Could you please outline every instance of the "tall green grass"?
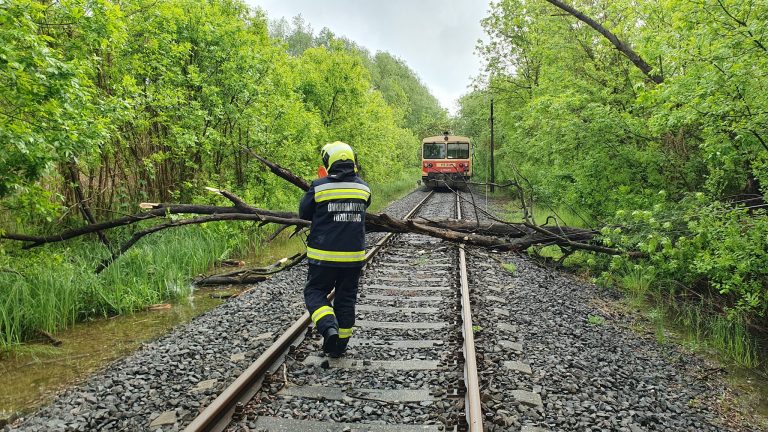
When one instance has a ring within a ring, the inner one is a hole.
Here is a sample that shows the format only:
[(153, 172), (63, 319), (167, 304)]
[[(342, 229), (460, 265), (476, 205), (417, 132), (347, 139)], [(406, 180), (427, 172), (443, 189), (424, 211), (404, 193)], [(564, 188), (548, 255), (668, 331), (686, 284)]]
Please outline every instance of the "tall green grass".
[(643, 312), (650, 322), (657, 339), (661, 343), (666, 342), (666, 330), (671, 329), (678, 333), (689, 346), (695, 348), (713, 348), (724, 359), (744, 368), (755, 368), (760, 365), (757, 344), (744, 322), (736, 316), (727, 316), (714, 312), (716, 308), (707, 301), (693, 301), (676, 297), (672, 294), (664, 294), (664, 290), (653, 271), (647, 267), (629, 264), (615, 270), (614, 281), (627, 295), (630, 306)]
[(652, 283), (654, 279), (654, 275), (647, 267), (636, 265), (627, 264), (625, 268), (619, 273), (619, 283), (628, 294), (633, 301), (642, 303), (647, 297), (650, 291)]
[[(533, 220), (536, 224), (541, 225), (547, 224), (553, 226), (557, 226), (553, 218), (557, 218), (557, 223), (562, 226), (579, 227), (587, 227), (587, 222), (581, 217), (585, 217), (565, 208), (550, 208), (545, 206), (534, 204), (532, 211)], [(506, 210), (505, 219), (511, 222), (522, 222), (524, 215), (519, 205), (519, 201), (514, 201), (508, 205)]]
[(372, 197), (372, 203), (368, 211), (373, 212), (379, 212), (392, 202), (400, 198), (416, 188), (418, 179), (420, 180), (420, 168), (414, 168), (401, 171), (389, 181), (385, 183), (374, 183), (370, 184)]
[(6, 350), (35, 336), (41, 330), (53, 333), (87, 318), (132, 312), (152, 304), (187, 296), (191, 293), (190, 278), (211, 268), (216, 261), (225, 258), (248, 241), (256, 233), (220, 226), (208, 225), (165, 231), (144, 239), (99, 275), (94, 273), (95, 264), (106, 255), (103, 246), (87, 241), (75, 241), (68, 245), (50, 245), (16, 260), (24, 263), (11, 271), (0, 271), (0, 349)]
[(676, 302), (672, 303), (664, 302), (673, 305), (665, 308), (665, 314), (672, 323), (680, 329), (689, 344), (693, 346), (702, 346), (714, 348), (721, 355), (738, 366), (749, 368), (757, 368), (760, 364), (757, 343), (744, 322), (737, 317), (729, 317), (712, 313), (713, 307), (705, 302), (691, 303)]

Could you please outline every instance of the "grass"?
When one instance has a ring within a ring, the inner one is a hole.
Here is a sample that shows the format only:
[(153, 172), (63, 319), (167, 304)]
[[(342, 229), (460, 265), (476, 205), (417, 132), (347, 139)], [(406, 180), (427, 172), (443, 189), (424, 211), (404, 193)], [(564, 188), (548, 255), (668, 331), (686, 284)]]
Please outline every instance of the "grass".
[(385, 183), (376, 183), (370, 184), (372, 199), (372, 203), (368, 210), (370, 212), (379, 212), (392, 202), (402, 197), (417, 187), (417, 182), (420, 178), (420, 169), (416, 168), (402, 171), (400, 175)]
[(142, 309), (148, 305), (188, 296), (191, 291), (190, 278), (211, 268), (216, 261), (227, 257), (247, 244), (250, 232), (225, 226), (208, 225), (165, 231), (143, 240), (98, 276), (93, 271), (98, 261), (105, 256), (106, 250), (91, 241), (77, 241), (48, 246), (24, 256), (22, 268), (18, 266), (12, 271), (0, 272), (0, 350), (9, 350), (26, 340), (36, 338), (40, 331), (54, 333), (77, 322), (95, 317), (122, 314)]
[[(565, 208), (557, 208), (551, 209), (548, 207), (535, 204), (532, 209), (533, 221), (538, 225), (543, 225), (547, 223), (556, 227), (553, 217), (557, 217), (557, 221), (561, 226), (580, 227), (586, 227), (587, 225), (585, 221), (575, 213)], [(512, 201), (509, 205), (504, 219), (512, 222), (523, 222), (523, 213), (519, 206), (519, 201)]]
[(728, 360), (739, 366), (750, 369), (757, 368), (760, 364), (756, 342), (743, 322), (737, 318), (730, 318), (716, 314), (703, 312), (713, 308), (705, 303), (678, 303), (672, 307), (668, 307), (665, 312), (667, 319), (671, 324), (681, 330), (686, 343), (693, 348), (713, 348)]
[[(579, 227), (587, 227), (587, 223), (578, 215), (573, 212), (563, 208), (557, 208), (551, 209), (545, 206), (541, 206), (534, 204), (532, 211), (534, 222), (538, 225), (543, 225), (548, 223), (549, 226), (556, 226), (553, 217), (557, 217), (557, 223), (562, 226)], [(534, 254), (542, 258), (556, 261), (562, 258), (563, 253), (560, 247), (555, 245), (540, 247), (532, 247), (528, 249), (529, 254)], [(505, 220), (512, 222), (523, 222), (523, 212), (519, 208), (519, 201), (514, 200), (510, 202), (507, 208), (507, 212), (503, 215)], [(589, 259), (589, 254), (577, 251), (563, 261), (563, 265), (567, 267), (576, 267), (583, 266), (585, 261)]]
[(651, 288), (651, 284), (654, 279), (654, 274), (645, 267), (638, 265), (627, 265), (619, 276), (619, 283), (623, 290), (628, 293), (633, 302), (642, 303), (647, 297)]
[(656, 281), (655, 274), (646, 267), (630, 264), (617, 271), (614, 277), (617, 284), (627, 295), (627, 301), (632, 308), (641, 311), (649, 321), (658, 343), (667, 343), (667, 330), (673, 330), (683, 338), (682, 342), (689, 347), (700, 351), (709, 348), (714, 348), (722, 359), (746, 368), (755, 368), (760, 366), (757, 345), (744, 323), (737, 317), (728, 317), (714, 312), (714, 306), (705, 301), (694, 302), (662, 294), (660, 287), (654, 285)]
[(601, 325), (605, 323), (605, 319), (601, 316), (597, 315), (593, 315), (589, 314), (587, 318), (587, 323), (588, 323), (592, 325)]
[(673, 330), (680, 336), (683, 344), (696, 351), (708, 351), (713, 348), (722, 360), (747, 369), (757, 369), (760, 365), (757, 344), (744, 323), (737, 318), (731, 318), (706, 311), (712, 310), (709, 306), (702, 304), (695, 304), (680, 302), (646, 302), (646, 315), (650, 321), (657, 339), (661, 344), (667, 341), (666, 330)]

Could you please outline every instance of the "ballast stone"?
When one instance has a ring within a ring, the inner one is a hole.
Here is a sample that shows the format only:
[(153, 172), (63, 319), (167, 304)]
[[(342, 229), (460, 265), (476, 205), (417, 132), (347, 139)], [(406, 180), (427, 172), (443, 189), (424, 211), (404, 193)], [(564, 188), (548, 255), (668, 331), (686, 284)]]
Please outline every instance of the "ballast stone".
[(521, 343), (509, 341), (507, 340), (500, 340), (502, 341), (498, 341), (498, 344), (501, 348), (506, 349), (513, 351), (518, 352), (518, 353), (523, 351), (523, 347)]
[(170, 411), (166, 411), (162, 413), (150, 423), (150, 428), (161, 427), (159, 426), (175, 424), (177, 421), (175, 409)]
[(520, 432), (548, 432), (548, 430), (540, 427), (526, 425), (522, 427)]
[(493, 308), (493, 310), (494, 314), (499, 315), (506, 317), (510, 316), (509, 315), (509, 311), (505, 309), (499, 308)]
[(215, 384), (217, 381), (217, 379), (208, 379), (210, 380), (199, 381), (195, 387), (190, 390), (193, 392), (197, 392), (213, 388)]
[(507, 323), (499, 323), (497, 327), (499, 329), (503, 331), (507, 331), (512, 333), (516, 333), (518, 331), (518, 327), (516, 325), (512, 325)]
[(526, 374), (530, 375), (532, 372), (530, 365), (519, 361), (504, 361), (503, 366), (508, 369)]
[(515, 400), (523, 404), (533, 407), (543, 407), (543, 403), (541, 398), (539, 394), (533, 392), (522, 390), (512, 390), (511, 393)]

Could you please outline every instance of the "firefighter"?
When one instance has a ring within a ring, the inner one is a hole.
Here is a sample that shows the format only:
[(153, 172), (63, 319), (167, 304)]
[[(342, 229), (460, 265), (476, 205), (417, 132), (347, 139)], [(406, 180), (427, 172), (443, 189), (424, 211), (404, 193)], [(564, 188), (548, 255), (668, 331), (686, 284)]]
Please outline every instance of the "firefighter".
[[(354, 325), (358, 283), (365, 255), (365, 212), (371, 201), (370, 187), (357, 175), (358, 167), (354, 151), (348, 144), (337, 141), (324, 146), (321, 151), (322, 164), (327, 171), (327, 176), (315, 180), (300, 202), (299, 211), (300, 218), (312, 221), (307, 242), (308, 276), (304, 291), (305, 303), (317, 330), (323, 337), (323, 350), (332, 357), (339, 357), (344, 354)], [(333, 306), (328, 300), (327, 296), (332, 288), (336, 289)]]

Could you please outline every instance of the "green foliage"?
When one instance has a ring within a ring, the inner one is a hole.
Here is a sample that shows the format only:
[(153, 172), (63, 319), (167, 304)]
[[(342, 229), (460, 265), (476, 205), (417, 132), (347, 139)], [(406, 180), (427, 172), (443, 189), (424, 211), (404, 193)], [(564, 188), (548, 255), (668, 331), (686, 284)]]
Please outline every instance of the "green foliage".
[(604, 229), (605, 242), (638, 249), (649, 254), (649, 259), (644, 263), (628, 264), (624, 258), (614, 257), (610, 269), (632, 268), (637, 275), (628, 274), (624, 283), (631, 286), (644, 286), (644, 292), (654, 279), (668, 293), (687, 295), (689, 290), (704, 286), (709, 287), (728, 302), (728, 316), (747, 315), (765, 316), (768, 306), (768, 256), (765, 251), (768, 246), (768, 217), (765, 210), (750, 211), (719, 203), (708, 203), (702, 194), (674, 205), (656, 205), (653, 210), (629, 212), (619, 212), (617, 221), (627, 228)]
[(587, 323), (593, 325), (601, 325), (605, 323), (605, 319), (602, 316), (589, 314), (587, 318)]
[[(270, 22), (270, 34), (286, 43), (288, 52), (293, 56), (300, 57), (313, 48), (324, 48), (328, 50), (344, 51), (347, 55), (357, 58), (370, 76), (371, 85), (382, 95), (388, 106), (392, 108), (400, 126), (407, 128), (420, 137), (439, 134), (448, 129), (449, 120), (446, 111), (411, 69), (400, 59), (386, 52), (378, 52), (373, 55), (366, 49), (345, 38), (335, 36), (329, 28), (323, 28), (316, 36), (310, 24), (309, 26), (300, 15), (293, 18), (290, 24), (285, 18)], [(407, 156), (411, 160), (416, 157), (418, 151), (411, 151)], [(335, 80), (339, 77), (330, 77)]]
[[(238, 0), (126, 0), (71, 0), (59, 1), (11, 0), (0, 5), (0, 209), (0, 232), (39, 234), (56, 232), (80, 224), (79, 192), (98, 221), (137, 211), (140, 202), (227, 203), (221, 198), (205, 192), (203, 186), (225, 187), (257, 206), (295, 211), (301, 192), (265, 170), (248, 150), (262, 154), (305, 178), (314, 177), (321, 145), (338, 139), (350, 143), (359, 154), (364, 179), (394, 196), (419, 177), (400, 178), (417, 164), (419, 137), (431, 123), (445, 122), (447, 114), (404, 62), (384, 52), (371, 56), (365, 49), (324, 29), (318, 36), (299, 18), (281, 34), (270, 31), (266, 15)], [(0, 244), (0, 330), (3, 347), (19, 343), (39, 329), (52, 331), (89, 316), (122, 313), (187, 293), (189, 277), (208, 268), (218, 258), (256, 249), (260, 239), (241, 227), (218, 225), (152, 236), (97, 277), (91, 271), (107, 251), (86, 241), (68, 246), (52, 245), (26, 252), (13, 243)], [(114, 241), (128, 237), (138, 226), (107, 234)]]
[(513, 275), (515, 275), (517, 270), (517, 268), (515, 264), (513, 263), (503, 263), (502, 266), (506, 271)]
[(0, 6), (0, 198), (38, 179), (52, 163), (67, 161), (79, 154), (87, 154), (95, 151), (105, 132), (105, 126), (96, 101), (94, 84), (87, 78), (92, 68), (86, 59), (72, 59), (54, 48), (55, 38), (36, 24), (45, 20), (46, 5), (30, 0), (17, 0)]
[(487, 172), (489, 103), (495, 101), (497, 178), (519, 180), (538, 207), (566, 209), (601, 227), (604, 245), (647, 252), (649, 259), (630, 263), (625, 258), (593, 256), (586, 263), (604, 273), (599, 282), (621, 284), (636, 298), (650, 297), (661, 302), (704, 297), (712, 300), (718, 313), (731, 322), (764, 320), (768, 309), (768, 225), (765, 210), (755, 209), (768, 198), (768, 77), (763, 71), (768, 70), (768, 3), (737, 0), (609, 2), (572, 1), (568, 3), (600, 22), (647, 61), (664, 81), (659, 85), (651, 81), (596, 30), (546, 3), (517, 0), (493, 1), (489, 15), (482, 23), (489, 37), (479, 48), (487, 63), (487, 71), (473, 91), (461, 98), (457, 131), (475, 137), (475, 172)]

